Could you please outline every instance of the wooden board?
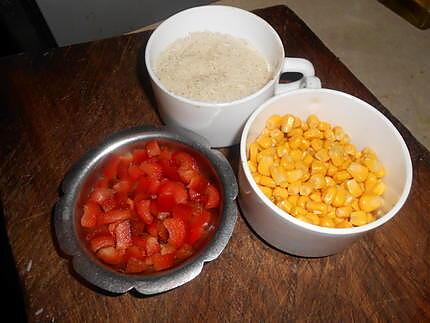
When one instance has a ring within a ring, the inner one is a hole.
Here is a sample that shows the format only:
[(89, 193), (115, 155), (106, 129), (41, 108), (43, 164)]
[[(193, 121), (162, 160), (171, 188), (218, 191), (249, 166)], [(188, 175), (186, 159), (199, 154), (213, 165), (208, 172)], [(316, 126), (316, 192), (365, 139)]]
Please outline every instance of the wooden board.
[[(340, 254), (320, 259), (308, 259), (293, 257), (277, 251), (260, 240), (240, 217), (231, 240), (219, 259), (206, 265), (202, 273), (190, 283), (166, 293), (150, 297), (139, 297), (131, 293), (119, 296), (108, 295), (88, 285), (71, 271), (68, 260), (61, 256), (55, 242), (52, 225), (52, 209), (58, 197), (58, 188), (67, 170), (84, 153), (114, 131), (144, 124), (160, 124), (146, 74), (139, 58), (151, 32), (147, 32), (57, 49), (36, 57), (16, 56), (0, 60), (0, 187), (7, 232), (22, 284), (28, 319), (32, 321), (80, 322), (204, 321), (339, 321), (430, 321), (430, 216), (430, 154), (411, 134), (324, 45), (288, 7), (278, 6), (255, 11), (277, 30), (288, 50), (288, 56), (303, 57), (312, 61), (324, 87), (338, 89), (359, 97), (378, 108), (394, 123), (406, 140), (413, 160), (414, 176), (412, 191), (406, 204), (396, 217), (382, 228), (369, 234)], [(235, 167), (238, 157), (238, 146), (225, 151)]]

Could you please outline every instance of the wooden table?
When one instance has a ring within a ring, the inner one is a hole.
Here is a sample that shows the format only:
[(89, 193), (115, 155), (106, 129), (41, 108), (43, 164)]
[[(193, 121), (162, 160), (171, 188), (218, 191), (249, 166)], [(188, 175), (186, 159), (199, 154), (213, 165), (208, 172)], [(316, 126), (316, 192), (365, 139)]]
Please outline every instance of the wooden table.
[[(70, 269), (68, 260), (60, 256), (56, 247), (52, 227), (52, 209), (58, 197), (58, 188), (66, 171), (84, 153), (114, 131), (143, 124), (160, 124), (145, 73), (139, 73), (138, 56), (151, 34), (147, 32), (57, 49), (37, 57), (17, 56), (0, 60), (0, 146), (0, 187), (7, 232), (23, 289), (27, 314), (30, 321), (82, 322), (205, 321), (293, 321), (393, 321), (430, 320), (430, 154), (411, 134), (322, 43), (295, 14), (286, 7), (279, 6), (255, 11), (276, 29), (287, 46), (289, 55), (307, 58), (313, 62), (324, 87), (345, 91), (361, 98), (378, 108), (394, 123), (405, 139), (410, 150), (414, 169), (414, 181), (408, 201), (396, 217), (382, 228), (369, 234), (347, 250), (334, 256), (318, 259), (303, 259), (284, 254), (261, 242), (240, 216), (233, 235), (220, 258), (206, 265), (202, 273), (190, 283), (166, 293), (150, 297), (139, 297), (130, 293), (119, 296), (106, 295), (80, 280)], [(237, 161), (237, 146), (227, 151), (234, 165)]]

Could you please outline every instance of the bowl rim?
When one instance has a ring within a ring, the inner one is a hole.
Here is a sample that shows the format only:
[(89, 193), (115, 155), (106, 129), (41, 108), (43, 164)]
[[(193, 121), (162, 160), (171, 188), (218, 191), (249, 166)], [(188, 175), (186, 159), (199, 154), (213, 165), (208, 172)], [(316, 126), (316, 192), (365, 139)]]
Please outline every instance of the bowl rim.
[[(240, 163), (246, 178), (254, 192), (264, 203), (268, 207), (281, 218), (298, 226), (306, 230), (333, 236), (342, 236), (366, 232), (374, 229), (382, 225), (394, 217), (398, 212), (406, 201), (411, 189), (413, 174), (413, 169), (409, 151), (407, 146), (403, 138), (397, 129), (386, 116), (374, 107), (365, 101), (347, 93), (332, 89), (323, 88), (319, 89), (300, 89), (278, 95), (271, 98), (258, 107), (251, 115), (248, 119), (245, 125), (241, 136), (240, 151)], [(287, 212), (282, 210), (271, 201), (258, 187), (249, 169), (247, 162), (247, 151), (246, 142), (250, 128), (258, 115), (265, 110), (269, 108), (275, 102), (281, 101), (286, 97), (303, 94), (305, 93), (322, 94), (321, 93), (338, 96), (342, 96), (350, 100), (360, 103), (364, 109), (366, 109), (384, 122), (392, 131), (399, 142), (406, 162), (405, 175), (405, 183), (401, 194), (395, 205), (384, 215), (380, 218), (372, 222), (359, 227), (345, 228), (328, 228), (304, 222), (296, 218)]]
[[(67, 255), (71, 257), (73, 268), (79, 275), (92, 284), (102, 289), (115, 293), (124, 293), (134, 288), (139, 293), (149, 295), (163, 292), (180, 286), (196, 277), (201, 271), (205, 262), (211, 261), (217, 258), (225, 248), (233, 232), (237, 217), (237, 207), (235, 201), (238, 191), (237, 183), (232, 169), (229, 162), (219, 151), (211, 149), (206, 139), (188, 130), (177, 127), (173, 128), (166, 126), (159, 127), (147, 126), (141, 126), (118, 131), (111, 135), (100, 144), (83, 155), (71, 168), (66, 175), (61, 186), (62, 194), (56, 204), (54, 211), (54, 226), (56, 239), (61, 250)], [(206, 245), (188, 260), (166, 271), (144, 275), (119, 273), (98, 262), (91, 256), (76, 233), (75, 207), (79, 197), (80, 190), (85, 182), (103, 159), (116, 150), (138, 142), (148, 141), (152, 139), (156, 139), (177, 142), (198, 153), (210, 163), (217, 175), (222, 189), (223, 207), (219, 224), (217, 229)]]
[(283, 67), (283, 61), (279, 63), (276, 69), (272, 71), (272, 77), (264, 86), (255, 92), (247, 96), (228, 102), (211, 102), (195, 100), (182, 96), (176, 94), (166, 88), (156, 75), (151, 63), (150, 54), (155, 39), (162, 31), (163, 27), (178, 17), (192, 13), (198, 14), (199, 10), (223, 10), (236, 11), (242, 14), (252, 17), (261, 23), (262, 23), (272, 32), (276, 42), (278, 43), (281, 53), (282, 60), (285, 60), (285, 49), (280, 37), (273, 27), (266, 21), (260, 17), (248, 11), (236, 7), (221, 5), (202, 5), (183, 10), (171, 16), (162, 22), (152, 33), (147, 43), (145, 50), (145, 62), (146, 68), (151, 79), (163, 92), (184, 103), (205, 108), (229, 108), (234, 105), (245, 103), (259, 96), (269, 88), (272, 87), (277, 80)]

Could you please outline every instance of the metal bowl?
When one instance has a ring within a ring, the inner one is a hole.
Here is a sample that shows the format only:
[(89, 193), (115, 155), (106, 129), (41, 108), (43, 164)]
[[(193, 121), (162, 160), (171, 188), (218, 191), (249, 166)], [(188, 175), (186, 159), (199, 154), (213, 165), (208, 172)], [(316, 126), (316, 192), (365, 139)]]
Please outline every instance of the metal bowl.
[[(61, 187), (63, 194), (57, 203), (55, 208), (54, 221), (56, 237), (61, 250), (72, 258), (72, 264), (75, 271), (86, 280), (96, 286), (112, 293), (124, 293), (133, 289), (139, 293), (147, 295), (159, 293), (175, 288), (188, 282), (197, 276), (201, 271), (205, 262), (211, 261), (217, 258), (225, 247), (232, 234), (237, 217), (237, 207), (235, 201), (238, 191), (236, 180), (232, 168), (224, 156), (218, 151), (210, 149), (209, 143), (202, 137), (185, 129), (164, 127), (158, 128), (145, 126), (125, 130), (114, 134), (99, 146), (85, 154), (72, 168), (66, 175)], [(82, 201), (87, 196), (92, 185), (100, 173), (107, 156), (114, 152), (121, 153), (129, 150), (143, 142), (152, 139), (158, 139), (172, 141), (185, 146), (197, 153), (209, 163), (218, 179), (221, 189), (222, 203), (219, 222), (218, 226), (213, 235), (201, 249), (193, 256), (175, 267), (158, 273), (137, 275), (116, 272), (93, 256), (79, 237), (79, 224)]]

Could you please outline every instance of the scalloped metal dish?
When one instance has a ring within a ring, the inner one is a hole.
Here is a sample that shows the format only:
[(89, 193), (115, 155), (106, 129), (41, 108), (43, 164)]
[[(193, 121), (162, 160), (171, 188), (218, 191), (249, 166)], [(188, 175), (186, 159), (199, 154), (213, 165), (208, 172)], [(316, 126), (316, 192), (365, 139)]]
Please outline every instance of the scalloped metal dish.
[[(238, 192), (238, 186), (232, 168), (224, 156), (218, 151), (211, 149), (209, 143), (202, 137), (185, 129), (164, 127), (159, 128), (143, 126), (129, 129), (114, 134), (98, 147), (85, 154), (80, 161), (75, 164), (67, 174), (62, 184), (63, 195), (57, 203), (55, 208), (54, 221), (56, 237), (59, 245), (63, 252), (72, 257), (72, 262), (74, 270), (87, 281), (100, 288), (113, 293), (124, 293), (133, 289), (142, 294), (148, 295), (164, 292), (182, 285), (196, 277), (202, 270), (204, 263), (216, 259), (221, 253), (227, 244), (232, 234), (237, 218), (237, 208), (235, 200)], [(115, 271), (104, 265), (89, 253), (78, 236), (78, 230), (75, 210), (78, 204), (81, 192), (96, 169), (107, 155), (114, 151), (120, 151), (130, 146), (151, 139), (163, 139), (177, 142), (185, 145), (198, 152), (208, 160), (217, 174), (222, 188), (223, 207), (219, 224), (217, 229), (204, 248), (188, 260), (174, 268), (162, 272), (146, 275), (137, 275), (123, 274)]]

